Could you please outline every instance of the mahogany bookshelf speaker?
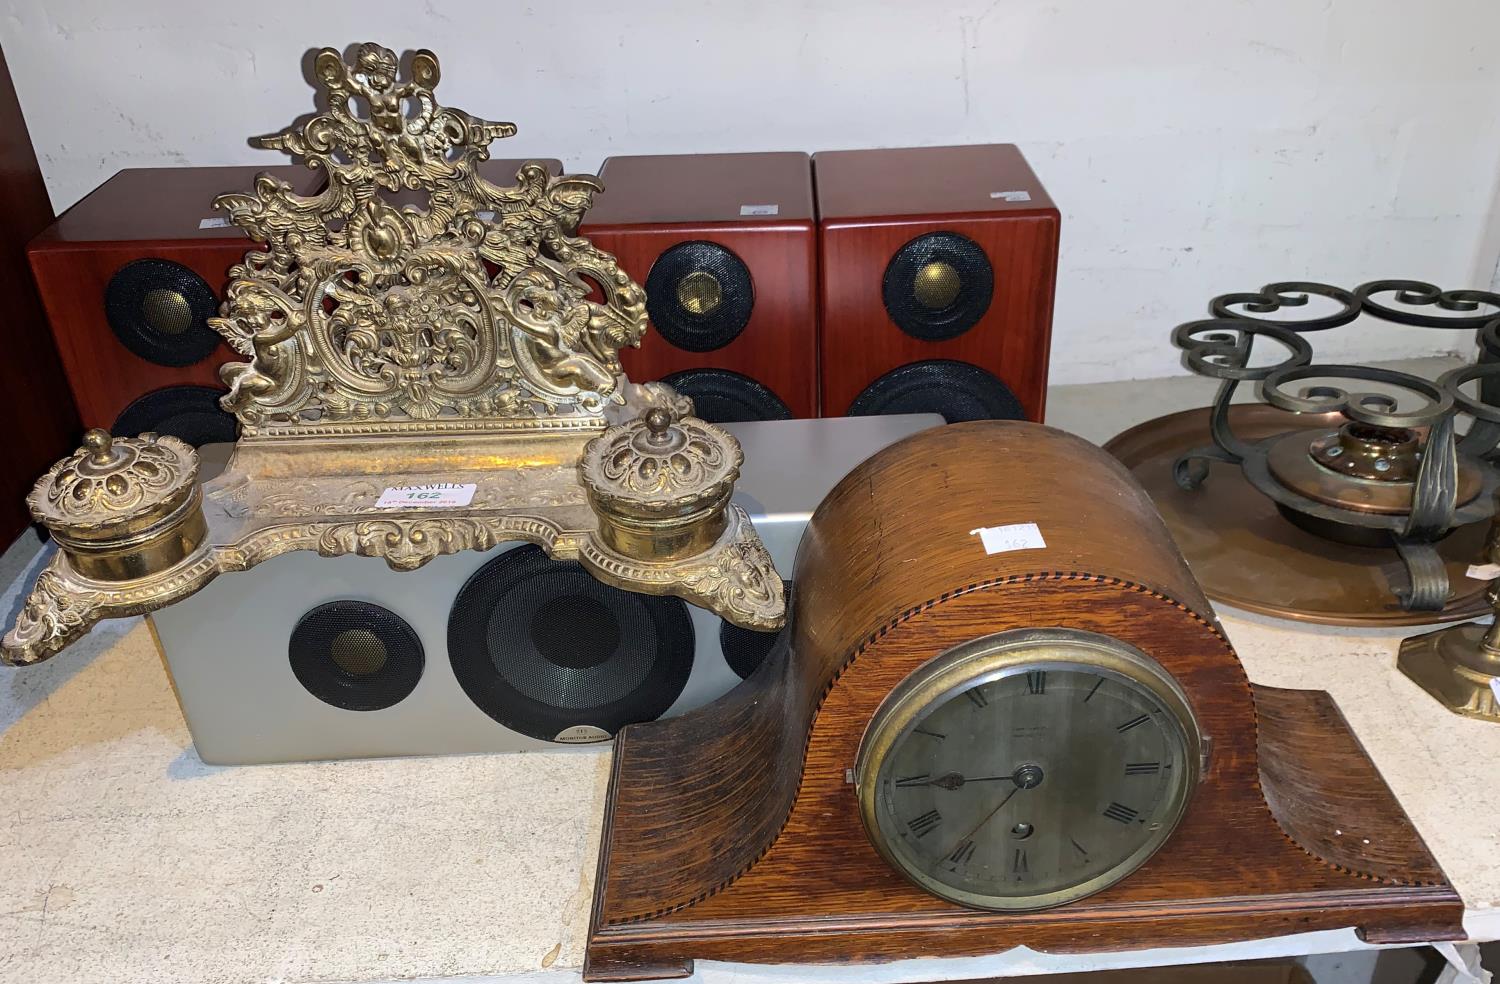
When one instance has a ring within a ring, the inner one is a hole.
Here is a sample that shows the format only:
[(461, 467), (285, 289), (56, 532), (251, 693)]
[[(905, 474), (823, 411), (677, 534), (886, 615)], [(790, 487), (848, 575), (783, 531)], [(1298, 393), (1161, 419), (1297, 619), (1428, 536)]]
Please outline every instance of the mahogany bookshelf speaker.
[(1060, 221), (1059, 212), (1018, 149), (1012, 145), (819, 152), (813, 160), (819, 216), (821, 267), (820, 305), (822, 410), (825, 415), (939, 412), (951, 422), (990, 418), (1042, 420), (1044, 411)]
[(617, 257), (623, 269), (646, 288), (650, 329), (639, 348), (620, 353), (626, 371), (633, 379), (663, 379), (694, 400), (698, 415), (714, 422), (817, 416), (818, 410), (816, 311), (817, 254), (814, 204), (808, 154), (790, 152), (661, 156), (619, 156), (606, 159), (600, 173), (606, 188), (586, 216), (581, 233)]
[[(508, 542), (494, 549), (439, 556), (415, 572), (394, 572), (378, 557), (321, 557), (310, 551), (289, 552), (233, 577), (217, 579), (192, 597), (150, 615), (198, 754), (207, 763), (229, 764), (421, 754), (544, 750), (607, 739), (624, 724), (679, 714), (711, 702), (750, 675), (775, 647), (781, 635), (741, 629), (675, 597), (638, 594), (605, 585), (576, 563), (551, 560), (536, 546)], [(943, 423), (933, 414), (871, 419), (776, 421), (729, 424), (746, 455), (733, 500), (746, 510), (783, 577), (792, 577), (800, 537), (815, 507), (843, 476), (870, 455), (907, 436)]]
[[(211, 204), (217, 194), (251, 187), (257, 174), (268, 172), (291, 183), (300, 194), (315, 194), (326, 181), (322, 174), (297, 165), (124, 169), (69, 209), (26, 247), (32, 271), (84, 428), (97, 427), (132, 436), (149, 430), (174, 435), (194, 445), (234, 441), (236, 421), (217, 404), (224, 390), (217, 374), (222, 363), (239, 358), (205, 320), (217, 314), (228, 271), (254, 245)], [(512, 183), (520, 160), (486, 161), (480, 172), (493, 180)], [(557, 174), (559, 161), (544, 162)]]

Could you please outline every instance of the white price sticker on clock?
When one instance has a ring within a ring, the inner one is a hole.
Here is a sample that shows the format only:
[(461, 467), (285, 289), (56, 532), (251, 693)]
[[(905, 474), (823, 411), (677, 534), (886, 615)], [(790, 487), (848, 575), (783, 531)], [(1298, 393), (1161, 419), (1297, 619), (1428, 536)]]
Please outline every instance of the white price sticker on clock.
[(472, 502), (477, 486), (473, 484), (438, 483), (426, 485), (386, 488), (376, 502), (376, 508), (451, 508), (468, 506)]
[(978, 535), (987, 554), (991, 555), (999, 553), (1031, 549), (1041, 549), (1047, 546), (1036, 522), (1028, 522), (976, 529), (969, 531), (971, 536)]

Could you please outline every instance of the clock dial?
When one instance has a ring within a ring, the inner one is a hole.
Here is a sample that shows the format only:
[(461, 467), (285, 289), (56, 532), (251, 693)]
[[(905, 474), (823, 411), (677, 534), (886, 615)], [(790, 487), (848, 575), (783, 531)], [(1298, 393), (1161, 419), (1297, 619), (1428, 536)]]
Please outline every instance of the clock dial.
[(1169, 677), (1145, 655), (1104, 636), (1052, 630), (1000, 634), (940, 656), (909, 677), (873, 718), (857, 768), (862, 812), (872, 840), (889, 862), (926, 890), (962, 904), (995, 909), (1033, 909), (1059, 904), (1098, 891), (1134, 870), (1165, 840), (1181, 816), (1198, 773), (1198, 737), (1184, 699)]

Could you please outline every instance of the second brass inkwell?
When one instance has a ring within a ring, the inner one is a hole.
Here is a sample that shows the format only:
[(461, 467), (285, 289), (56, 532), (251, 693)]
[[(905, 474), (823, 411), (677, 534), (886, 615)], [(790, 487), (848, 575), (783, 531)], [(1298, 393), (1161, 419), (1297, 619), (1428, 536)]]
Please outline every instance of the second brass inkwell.
[[(679, 596), (747, 629), (772, 630), (785, 618), (782, 582), (744, 512), (729, 502), (742, 454), (729, 433), (691, 416), (691, 403), (661, 384), (636, 385), (623, 376), (617, 352), (638, 343), (646, 324), (644, 293), (607, 254), (574, 233), (600, 184), (590, 176), (551, 177), (540, 163), (525, 164), (514, 187), (493, 186), (475, 172), (493, 140), (514, 134), (514, 125), (484, 121), (435, 102), (439, 65), (430, 51), (414, 54), (404, 81), (393, 51), (365, 43), (347, 61), (331, 48), (317, 52), (313, 69), (329, 109), (258, 143), (328, 172), (326, 190), (306, 198), (269, 174), (259, 176), (252, 194), (225, 194), (214, 203), (266, 250), (252, 250), (232, 269), (226, 304), (212, 324), (246, 360), (224, 365), (225, 407), (237, 415), (242, 433), (223, 474), (201, 484), (194, 449), (168, 436), (113, 439), (99, 430), (43, 477), (27, 501), (61, 548), (39, 577), (2, 646), (5, 663), (26, 664), (49, 658), (103, 619), (151, 612), (190, 595), (215, 578), (295, 550), (382, 557), (395, 570), (412, 571), (440, 555), (518, 540), (539, 544), (555, 559), (575, 559), (601, 581), (631, 591)], [(426, 205), (391, 205), (396, 192), (426, 193)]]

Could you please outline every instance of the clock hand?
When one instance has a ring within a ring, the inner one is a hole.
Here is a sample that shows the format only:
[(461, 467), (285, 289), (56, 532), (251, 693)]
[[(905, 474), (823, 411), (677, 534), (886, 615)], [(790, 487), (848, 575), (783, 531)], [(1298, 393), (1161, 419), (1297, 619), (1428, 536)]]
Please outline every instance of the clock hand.
[(967, 784), (979, 782), (996, 781), (1017, 781), (1014, 775), (974, 777), (966, 777), (957, 772), (950, 772), (934, 779), (929, 780), (924, 784), (952, 790), (958, 789)]
[(955, 844), (953, 850), (957, 850), (958, 846), (970, 841), (980, 829), (993, 819), (1016, 794), (1023, 789), (1034, 788), (1042, 782), (1043, 773), (1040, 767), (1033, 764), (1026, 764), (1018, 767), (1012, 775), (1015, 786), (1001, 801), (996, 807), (987, 814), (963, 836)]
[(1024, 787), (1018, 784), (1003, 798), (1001, 802), (964, 835), (955, 842), (954, 851), (959, 846), (971, 840), (979, 830), (999, 813), (1008, 802)]

